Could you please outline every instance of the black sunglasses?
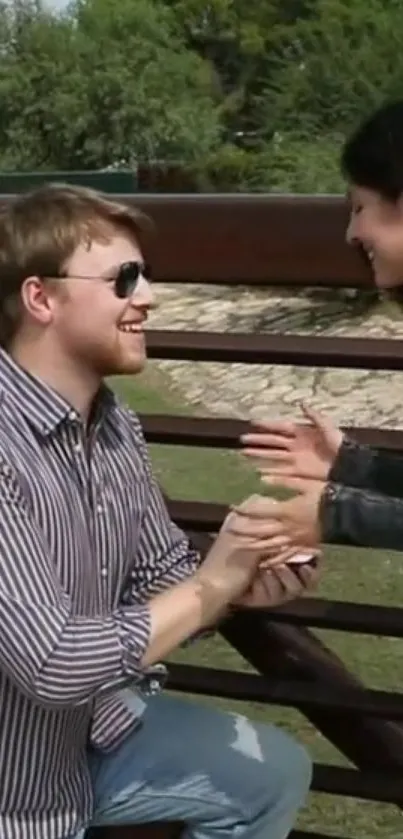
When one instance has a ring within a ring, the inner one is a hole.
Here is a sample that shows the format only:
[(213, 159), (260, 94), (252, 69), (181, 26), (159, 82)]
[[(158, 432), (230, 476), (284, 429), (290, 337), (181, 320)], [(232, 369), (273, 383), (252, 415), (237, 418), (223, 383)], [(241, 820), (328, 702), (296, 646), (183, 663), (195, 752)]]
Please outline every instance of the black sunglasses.
[(114, 291), (116, 296), (121, 299), (127, 298), (131, 296), (135, 290), (140, 276), (149, 282), (152, 278), (151, 271), (149, 264), (139, 261), (127, 262), (122, 264), (113, 278), (114, 284)]
[[(131, 261), (122, 263), (114, 276), (104, 278), (105, 282), (113, 282), (115, 295), (121, 299), (129, 298), (135, 290), (140, 277), (142, 277), (149, 282), (153, 278), (149, 264), (141, 261)], [(73, 276), (63, 274), (58, 277), (61, 279), (76, 279), (93, 280), (99, 278), (92, 276), (75, 275)]]

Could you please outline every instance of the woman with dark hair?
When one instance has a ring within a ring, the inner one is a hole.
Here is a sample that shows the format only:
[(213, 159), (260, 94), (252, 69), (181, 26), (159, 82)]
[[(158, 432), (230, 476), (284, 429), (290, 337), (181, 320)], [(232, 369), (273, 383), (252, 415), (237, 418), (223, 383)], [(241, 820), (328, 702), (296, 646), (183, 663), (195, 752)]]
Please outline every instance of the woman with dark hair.
[[(310, 426), (303, 426), (292, 421), (262, 422), (242, 438), (243, 453), (258, 462), (263, 482), (288, 488), (298, 493), (292, 498), (274, 505), (268, 502), (266, 512), (260, 506), (258, 516), (265, 515), (267, 535), (272, 536), (278, 547), (280, 539), (299, 548), (324, 542), (403, 550), (403, 455), (395, 453), (391, 454), (355, 443), (334, 426), (328, 418), (304, 405)], [(364, 122), (346, 142), (341, 155), (341, 167), (348, 184), (351, 212), (346, 235), (349, 243), (361, 246), (371, 261), (375, 284), (382, 289), (397, 290), (403, 287), (403, 100), (383, 106)]]

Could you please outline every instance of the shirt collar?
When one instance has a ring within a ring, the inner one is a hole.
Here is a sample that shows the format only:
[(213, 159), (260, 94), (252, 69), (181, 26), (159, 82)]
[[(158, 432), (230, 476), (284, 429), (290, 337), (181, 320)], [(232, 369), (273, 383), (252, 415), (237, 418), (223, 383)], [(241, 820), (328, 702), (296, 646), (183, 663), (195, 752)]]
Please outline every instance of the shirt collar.
[[(32, 375), (18, 364), (12, 358), (4, 349), (0, 348), (0, 392), (3, 399), (12, 402), (15, 408), (26, 417), (30, 424), (41, 434), (45, 436), (51, 433), (63, 422), (81, 422), (80, 418), (73, 406), (52, 388), (40, 379)], [(99, 421), (104, 414), (116, 407), (117, 403), (114, 393), (107, 385), (102, 384), (96, 396), (93, 414), (95, 421)]]

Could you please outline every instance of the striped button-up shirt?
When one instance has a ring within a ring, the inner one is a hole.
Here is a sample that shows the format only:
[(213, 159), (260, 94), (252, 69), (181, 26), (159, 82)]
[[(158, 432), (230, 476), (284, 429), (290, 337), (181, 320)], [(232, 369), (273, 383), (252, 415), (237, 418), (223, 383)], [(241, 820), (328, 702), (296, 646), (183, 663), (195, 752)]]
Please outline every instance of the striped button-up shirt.
[(193, 573), (200, 560), (184, 534), (171, 521), (153, 475), (138, 417), (121, 406), (108, 388), (102, 387), (87, 431), (74, 410), (54, 391), (22, 369), (0, 349), (0, 835), (1, 839), (65, 839), (90, 822), (94, 802), (86, 755), (89, 745), (107, 751), (116, 747), (138, 723), (112, 687), (126, 677), (141, 681), (144, 677), (141, 662), (149, 640), (150, 627), (149, 598)]

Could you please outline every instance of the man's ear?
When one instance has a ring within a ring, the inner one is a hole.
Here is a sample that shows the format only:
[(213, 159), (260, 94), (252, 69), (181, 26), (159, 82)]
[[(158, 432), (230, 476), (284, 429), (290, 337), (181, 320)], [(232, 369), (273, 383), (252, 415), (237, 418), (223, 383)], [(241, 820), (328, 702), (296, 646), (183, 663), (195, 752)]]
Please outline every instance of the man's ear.
[(51, 322), (53, 315), (53, 310), (51, 289), (45, 281), (35, 276), (30, 276), (24, 280), (21, 289), (21, 299), (24, 310), (29, 317), (38, 323), (46, 326)]

